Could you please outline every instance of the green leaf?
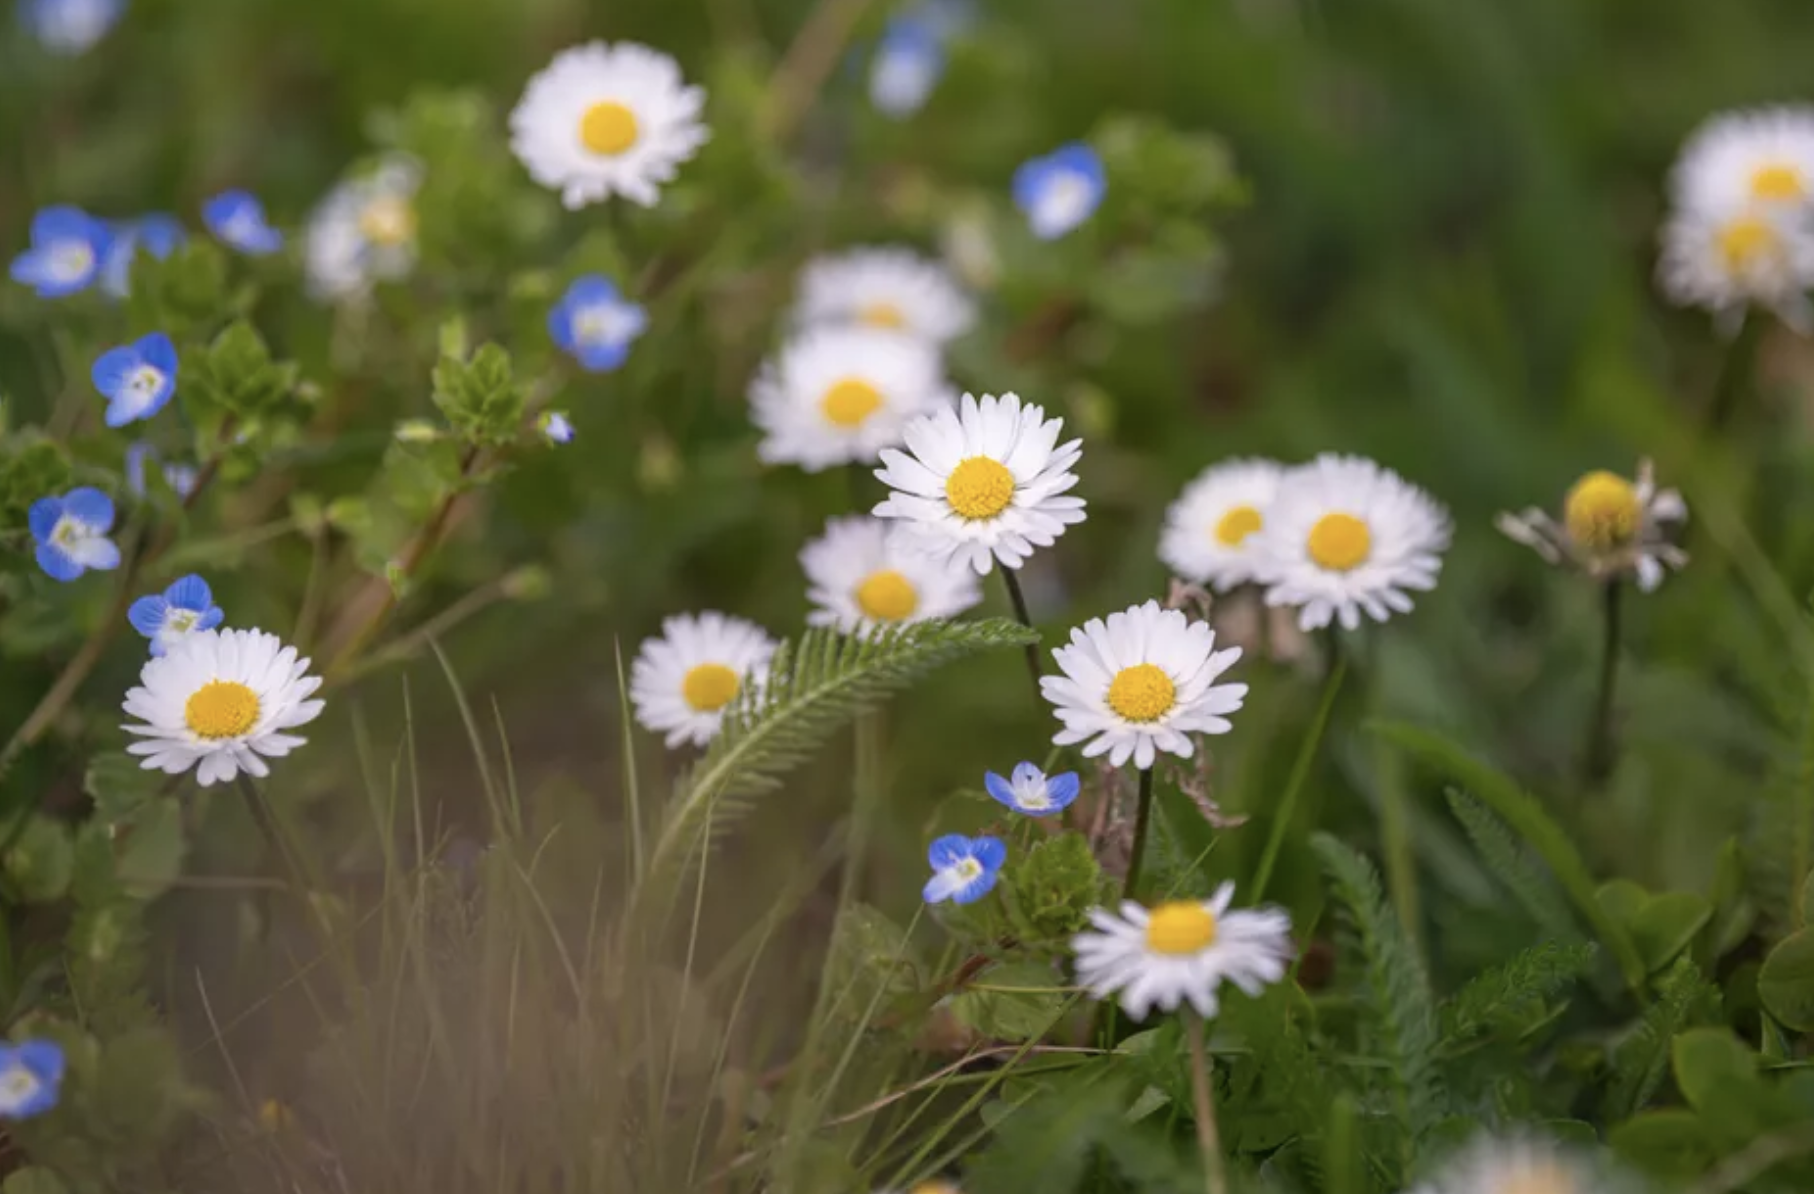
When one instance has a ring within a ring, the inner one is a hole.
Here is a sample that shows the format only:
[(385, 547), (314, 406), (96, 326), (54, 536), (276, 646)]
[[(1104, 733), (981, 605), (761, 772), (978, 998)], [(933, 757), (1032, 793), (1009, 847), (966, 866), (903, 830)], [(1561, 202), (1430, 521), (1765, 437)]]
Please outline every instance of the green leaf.
[(1622, 1156), (1637, 1168), (1655, 1177), (1681, 1181), (1701, 1174), (1716, 1156), (1697, 1115), (1683, 1108), (1644, 1112), (1616, 1126), (1609, 1132), (1609, 1143)]
[(1002, 899), (1017, 937), (1023, 946), (1067, 950), (1070, 937), (1088, 926), (1087, 913), (1107, 900), (1112, 885), (1103, 873), (1086, 839), (1079, 833), (1064, 833), (1037, 841), (1014, 865), (1004, 869), (1001, 878)]
[(1678, 1087), (1689, 1104), (1699, 1110), (1704, 1110), (1722, 1087), (1754, 1082), (1757, 1075), (1757, 1057), (1729, 1028), (1708, 1027), (1691, 1030), (1676, 1036), (1671, 1049), (1673, 1071)]
[(1617, 1116), (1634, 1114), (1650, 1099), (1666, 1072), (1673, 1040), (1692, 1023), (1712, 1018), (1710, 1005), (1717, 1006), (1718, 990), (1708, 985), (1690, 959), (1683, 956), (1659, 982), (1657, 998), (1646, 1011), (1636, 1027), (1612, 1052), (1613, 1078), (1606, 1098), (1608, 1113)]
[(1534, 853), (1519, 840), (1503, 822), (1475, 798), (1450, 787), (1444, 791), (1451, 810), (1463, 826), (1488, 870), (1507, 887), (1546, 936), (1560, 942), (1573, 942), (1580, 939), (1579, 926), (1552, 877)]
[(1458, 1044), (1489, 1030), (1515, 1038), (1542, 1020), (1549, 1012), (1549, 1001), (1576, 980), (1585, 971), (1595, 953), (1595, 946), (1584, 942), (1543, 942), (1476, 976), (1443, 1006), (1443, 1034), (1446, 1045)]
[(231, 315), (234, 303), (228, 288), (227, 259), (221, 248), (203, 237), (178, 246), (162, 260), (140, 249), (130, 267), (128, 303), (129, 321), (136, 335), (161, 330), (179, 339), (214, 326)]
[(118, 870), (121, 884), (127, 893), (148, 900), (162, 894), (180, 876), (187, 845), (184, 835), (180, 807), (173, 801), (163, 801), (146, 806), (134, 820), (125, 835), (125, 843), (119, 855)]
[(240, 319), (221, 331), (206, 349), (185, 361), (180, 390), (186, 410), (201, 428), (217, 428), (223, 416), (230, 415), (249, 425), (265, 415), (294, 392), (298, 376), (295, 364), (274, 362), (262, 337), (250, 323)]
[(1048, 964), (1026, 961), (991, 966), (976, 977), (974, 986), (951, 1000), (952, 1011), (958, 1020), (990, 1038), (1015, 1043), (1041, 1038), (1058, 1021), (1070, 997), (1061, 991), (1062, 977)]
[(1121, 1126), (1125, 1091), (1114, 1066), (1092, 1067), (1087, 1080), (1070, 1081), (1051, 1093), (1034, 1098), (1002, 1122), (990, 1147), (973, 1161), (965, 1175), (965, 1189), (973, 1194), (1071, 1194), (1079, 1188), (1097, 1139)]
[(44, 496), (63, 493), (70, 485), (71, 466), (65, 449), (57, 442), (46, 438), (34, 428), (0, 437), (0, 526), (24, 525), (30, 505)]
[(1799, 895), (1799, 907), (1803, 925), (1814, 923), (1814, 871), (1803, 879)]
[(1758, 975), (1758, 993), (1765, 1007), (1776, 1020), (1798, 1032), (1814, 1031), (1814, 929), (1801, 929), (1781, 941), (1767, 956)]
[(156, 796), (167, 777), (156, 771), (144, 769), (138, 757), (120, 751), (98, 754), (91, 761), (84, 778), (84, 791), (95, 801), (97, 817), (109, 822), (126, 819)]
[(1667, 892), (1648, 898), (1629, 924), (1631, 936), (1651, 973), (1660, 970), (1685, 949), (1712, 917), (1713, 909), (1704, 896), (1694, 892)]
[(513, 377), (510, 355), (500, 345), (487, 343), (468, 359), (443, 357), (433, 371), (433, 400), (455, 430), (471, 444), (497, 444), (513, 442), (521, 432), (524, 407), (524, 393)]
[(1743, 852), (1736, 838), (1726, 840), (1720, 852), (1709, 897), (1713, 910), (1709, 931), (1712, 956), (1717, 959), (1737, 948), (1749, 936), (1758, 916), (1757, 905), (1749, 898)]
[(21, 900), (28, 903), (50, 903), (61, 899), (69, 889), (74, 863), (74, 846), (71, 831), (63, 822), (34, 814), (26, 823), (16, 841), (8, 848), (0, 862), (10, 886)]
[(9, 1174), (0, 1186), (0, 1194), (67, 1194), (67, 1188), (61, 1179), (51, 1170), (35, 1166), (29, 1166)]

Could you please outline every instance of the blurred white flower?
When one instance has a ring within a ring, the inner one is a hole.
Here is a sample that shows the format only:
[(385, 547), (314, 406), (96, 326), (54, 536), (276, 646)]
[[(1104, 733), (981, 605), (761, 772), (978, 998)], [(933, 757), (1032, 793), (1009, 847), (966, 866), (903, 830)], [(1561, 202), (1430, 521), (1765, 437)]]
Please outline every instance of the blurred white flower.
[(1179, 578), (1224, 592), (1237, 585), (1259, 579), (1259, 561), (1253, 549), (1255, 532), (1261, 531), (1284, 469), (1271, 460), (1238, 458), (1211, 465), (1192, 480), (1168, 509), (1159, 548), (1160, 559)]
[(903, 248), (859, 248), (834, 256), (815, 258), (803, 271), (795, 318), (800, 325), (859, 324), (879, 329), (896, 331), (941, 344), (960, 336), (976, 322), (975, 305), (944, 265)]
[(374, 171), (343, 181), (320, 202), (311, 215), (305, 234), (304, 266), (310, 292), (320, 300), (336, 302), (363, 298), (375, 282), (399, 279), (413, 270), (417, 257), (417, 219), (415, 199), (422, 180), (422, 169), (413, 159), (397, 155), (386, 158)]
[(761, 368), (750, 390), (752, 419), (765, 434), (757, 449), (766, 462), (794, 464), (812, 472), (848, 462), (874, 462), (882, 449), (901, 443), (905, 423), (924, 412), (948, 408), (952, 402), (940, 355), (933, 345), (898, 333), (859, 327), (821, 327), (801, 331)]
[(1650, 460), (1639, 462), (1635, 482), (1603, 469), (1587, 473), (1572, 486), (1564, 500), (1561, 523), (1534, 506), (1517, 514), (1501, 513), (1495, 524), (1509, 537), (1534, 549), (1549, 563), (1576, 567), (1599, 581), (1630, 573), (1643, 592), (1653, 592), (1664, 579), (1666, 568), (1680, 568), (1688, 562), (1686, 553), (1670, 541), (1670, 526), (1687, 521), (1687, 505), (1676, 489), (1658, 489)]

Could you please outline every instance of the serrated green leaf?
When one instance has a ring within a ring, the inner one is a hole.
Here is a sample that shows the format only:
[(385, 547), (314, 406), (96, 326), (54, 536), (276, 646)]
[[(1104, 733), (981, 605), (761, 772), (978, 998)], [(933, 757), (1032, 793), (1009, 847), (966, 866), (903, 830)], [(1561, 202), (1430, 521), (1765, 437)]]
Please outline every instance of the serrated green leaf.
[(127, 893), (148, 900), (162, 894), (180, 875), (187, 848), (180, 807), (172, 800), (147, 805), (129, 826), (117, 863), (121, 885)]
[(520, 434), (524, 408), (523, 391), (514, 379), (509, 353), (496, 343), (486, 343), (467, 359), (443, 356), (433, 371), (433, 400), (452, 428), (471, 444), (501, 444), (511, 442)]
[(1039, 841), (1001, 875), (1002, 898), (1018, 939), (1026, 947), (1068, 949), (1069, 938), (1087, 926), (1087, 911), (1104, 903), (1111, 886), (1083, 835), (1065, 832)]
[(155, 797), (167, 777), (154, 770), (146, 770), (138, 757), (119, 751), (96, 755), (90, 762), (84, 778), (84, 790), (94, 801), (98, 818), (110, 822), (126, 819)]
[(74, 846), (70, 828), (63, 823), (40, 815), (34, 815), (27, 822), (17, 838), (0, 859), (9, 885), (21, 900), (28, 903), (50, 903), (61, 899), (68, 890), (73, 872)]

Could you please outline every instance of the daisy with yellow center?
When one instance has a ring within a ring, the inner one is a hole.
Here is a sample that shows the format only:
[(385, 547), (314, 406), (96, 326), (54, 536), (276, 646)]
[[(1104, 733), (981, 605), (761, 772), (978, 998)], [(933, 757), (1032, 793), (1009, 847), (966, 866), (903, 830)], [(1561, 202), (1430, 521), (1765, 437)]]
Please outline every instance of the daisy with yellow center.
[(265, 759), (285, 756), (306, 741), (286, 732), (316, 719), (324, 702), (308, 699), (322, 681), (307, 674), (310, 662), (273, 635), (256, 630), (194, 631), (176, 640), (165, 654), (149, 661), (141, 671), (140, 684), (128, 692), (122, 709), (140, 721), (121, 727), (139, 738), (127, 750), (143, 758), (143, 767), (175, 775), (194, 769), (201, 786), (233, 780), (241, 771), (258, 778), (270, 774)]
[(859, 248), (834, 256), (819, 257), (808, 263), (802, 275), (795, 319), (801, 326), (852, 325), (896, 332), (940, 344), (963, 334), (974, 324), (976, 315), (973, 301), (943, 265), (903, 248)]
[(775, 642), (756, 624), (715, 611), (692, 615), (680, 615), (664, 620), (662, 635), (642, 643), (631, 671), (630, 694), (638, 720), (649, 730), (665, 735), (666, 746), (673, 748), (686, 744), (705, 746), (717, 735), (724, 715), (751, 684), (760, 684), (776, 648)]
[(879, 517), (901, 520), (928, 552), (984, 575), (996, 560), (1005, 568), (1018, 568), (1037, 547), (1050, 547), (1069, 525), (1084, 521), (1084, 501), (1068, 493), (1079, 481), (1071, 470), (1082, 456), (1080, 440), (1058, 445), (1063, 419), (1046, 419), (1044, 409), (1010, 394), (1001, 397), (965, 395), (958, 410), (943, 409), (911, 421), (904, 430), (905, 450), (883, 450), (876, 476), (894, 492), (872, 511)]
[(1416, 1187), (1412, 1194), (1609, 1194), (1636, 1189), (1629, 1178), (1601, 1157), (1532, 1137), (1495, 1138), (1482, 1135), (1449, 1159), (1430, 1180)]
[(414, 159), (395, 154), (381, 162), (375, 170), (346, 180), (319, 203), (310, 219), (304, 241), (305, 271), (310, 290), (316, 297), (333, 302), (363, 298), (375, 282), (401, 279), (413, 270), (417, 257), (416, 194), (422, 182), (422, 168)]
[(1194, 753), (1193, 734), (1222, 734), (1232, 728), (1227, 716), (1242, 707), (1248, 685), (1215, 683), (1242, 655), (1240, 647), (1215, 651), (1215, 633), (1207, 623), (1189, 621), (1181, 611), (1164, 609), (1154, 600), (1072, 630), (1070, 644), (1052, 652), (1061, 674), (1042, 678), (1041, 688), (1062, 726), (1052, 741), (1061, 746), (1082, 743), (1084, 757), (1107, 756), (1114, 767), (1132, 760), (1139, 769), (1151, 768), (1160, 750), (1188, 759)]
[(1196, 584), (1208, 584), (1221, 593), (1258, 578), (1258, 558), (1252, 551), (1255, 533), (1262, 529), (1283, 469), (1274, 461), (1259, 459), (1233, 459), (1208, 467), (1190, 483), (1168, 509), (1159, 547), (1159, 556), (1174, 575)]
[(1814, 308), (1810, 308), (1806, 293), (1814, 284), (1814, 233), (1805, 207), (1754, 204), (1727, 209), (1692, 208), (1675, 210), (1663, 228), (1657, 278), (1665, 296), (1678, 305), (1708, 309), (1727, 327), (1734, 327), (1747, 307), (1754, 305), (1769, 309), (1790, 326), (1804, 332), (1814, 328)]
[(923, 412), (948, 407), (951, 400), (938, 350), (928, 343), (895, 333), (859, 327), (809, 329), (792, 338), (759, 372), (750, 390), (752, 419), (765, 434), (757, 450), (765, 462), (795, 464), (810, 472), (852, 462), (874, 462), (882, 449), (901, 443), (905, 422)]
[(1659, 587), (1669, 568), (1681, 568), (1688, 556), (1670, 540), (1673, 528), (1686, 520), (1689, 511), (1677, 490), (1657, 488), (1651, 461), (1640, 461), (1635, 480), (1604, 470), (1591, 471), (1577, 480), (1566, 493), (1560, 522), (1537, 507), (1498, 516), (1497, 527), (1509, 537), (1536, 550), (1549, 563), (1574, 567), (1602, 582), (1629, 574), (1644, 593)]
[(1284, 472), (1262, 528), (1251, 537), (1256, 573), (1266, 585), (1266, 604), (1297, 608), (1300, 629), (1313, 630), (1337, 621), (1346, 629), (1356, 629), (1363, 614), (1379, 622), (1412, 609), (1410, 591), (1433, 589), (1452, 533), (1449, 516), (1429, 495), (1373, 461), (1358, 457), (1324, 454), (1311, 463)]
[(1750, 206), (1801, 207), (1814, 200), (1814, 107), (1800, 105), (1722, 112), (1708, 119), (1689, 137), (1671, 171), (1670, 189), (1673, 206), (1685, 210), (1734, 211)]
[(1088, 916), (1095, 929), (1073, 937), (1078, 982), (1100, 1000), (1119, 996), (1122, 1007), (1135, 1019), (1143, 1019), (1154, 1007), (1170, 1012), (1187, 1003), (1203, 1018), (1213, 1018), (1219, 1010), (1219, 989), (1226, 980), (1253, 997), (1282, 978), (1295, 951), (1290, 939), (1291, 919), (1281, 908), (1230, 910), (1235, 885), (1224, 882), (1210, 900), (1172, 900), (1150, 908), (1124, 900), (1118, 914), (1099, 907)]
[(807, 544), (799, 556), (808, 581), (808, 599), (814, 607), (807, 617), (808, 625), (834, 626), (845, 634), (928, 620), (951, 618), (981, 601), (980, 584), (972, 571), (925, 552), (902, 526), (867, 516), (851, 516), (828, 521), (823, 535)]
[(564, 205), (573, 210), (619, 194), (644, 207), (655, 204), (660, 186), (672, 180), (680, 164), (692, 158), (709, 134), (700, 119), (705, 97), (701, 88), (685, 85), (675, 59), (641, 44), (622, 42), (614, 45), (599, 41), (565, 50), (530, 81), (510, 117), (511, 148), (537, 183), (561, 193)]

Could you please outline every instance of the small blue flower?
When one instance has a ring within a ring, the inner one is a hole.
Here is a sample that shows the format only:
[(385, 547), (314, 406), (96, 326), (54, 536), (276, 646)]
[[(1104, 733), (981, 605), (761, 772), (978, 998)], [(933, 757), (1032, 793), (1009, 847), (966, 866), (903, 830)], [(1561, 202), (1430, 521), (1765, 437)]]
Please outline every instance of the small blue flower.
[(92, 368), (92, 380), (98, 391), (110, 401), (104, 419), (107, 426), (117, 428), (131, 422), (150, 418), (166, 405), (174, 392), (178, 366), (177, 352), (170, 338), (162, 333), (152, 333), (131, 345), (113, 348), (97, 358)]
[(120, 16), (124, 0), (20, 0), (19, 12), (22, 22), (43, 46), (54, 53), (73, 56), (85, 52), (105, 36)]
[(1000, 839), (986, 836), (973, 838), (955, 834), (941, 837), (932, 842), (927, 855), (934, 875), (924, 886), (923, 898), (928, 904), (949, 900), (958, 904), (969, 904), (983, 897), (994, 887), (1006, 858), (1006, 846)]
[(65, 1058), (61, 1046), (50, 1040), (28, 1040), (16, 1046), (0, 1045), (0, 1118), (19, 1120), (40, 1114), (56, 1106), (65, 1069)]
[(150, 641), (150, 652), (153, 657), (161, 657), (191, 632), (216, 629), (224, 619), (224, 611), (213, 604), (210, 587), (199, 575), (188, 575), (174, 582), (163, 594), (143, 597), (133, 603), (127, 614), (130, 624)]
[(172, 462), (164, 465), (162, 471), (166, 483), (177, 497), (186, 500), (192, 495), (199, 481), (199, 469), (192, 465)]
[(1044, 157), (1032, 159), (1018, 168), (1013, 180), (1013, 199), (1026, 215), (1035, 237), (1047, 240), (1063, 236), (1085, 222), (1097, 210), (1106, 190), (1105, 171), (1099, 155), (1086, 144), (1076, 142), (1064, 146)]
[(1037, 766), (1030, 762), (1022, 762), (1014, 769), (1011, 779), (1005, 779), (995, 772), (986, 772), (984, 785), (991, 797), (1017, 812), (1031, 816), (1042, 816), (1060, 812), (1075, 800), (1080, 790), (1080, 780), (1077, 773), (1069, 772), (1048, 778)]
[(575, 432), (566, 414), (559, 411), (548, 411), (541, 415), (538, 424), (539, 430), (551, 443), (564, 445), (570, 442), (574, 437)]
[(137, 220), (119, 222), (114, 225), (113, 238), (105, 256), (101, 279), (102, 290), (113, 297), (122, 298), (129, 294), (132, 265), (140, 249), (156, 259), (165, 259), (186, 240), (186, 232), (176, 217), (163, 213), (152, 213)]
[(207, 201), (203, 208), (203, 222), (212, 235), (230, 247), (249, 255), (265, 255), (279, 250), (283, 244), (283, 235), (268, 223), (261, 203), (251, 194), (243, 190), (229, 190)]
[(90, 569), (106, 571), (119, 567), (120, 554), (116, 545), (107, 537), (115, 518), (114, 503), (105, 493), (90, 487), (78, 487), (59, 497), (44, 497), (33, 503), (28, 512), (29, 527), (37, 543), (36, 558), (41, 570), (60, 582), (73, 581)]
[(30, 231), (31, 247), (13, 259), (9, 272), (13, 279), (33, 287), (40, 298), (64, 297), (84, 290), (96, 280), (111, 240), (111, 235), (105, 223), (72, 206), (54, 206), (43, 209), (34, 217)]
[(557, 345), (576, 359), (585, 370), (602, 372), (617, 369), (627, 357), (630, 345), (646, 328), (646, 317), (642, 308), (623, 299), (615, 285), (601, 275), (587, 275), (575, 280), (549, 315), (550, 331)]
[(926, 21), (903, 16), (890, 21), (871, 62), (869, 77), (869, 96), (876, 108), (891, 117), (902, 118), (917, 112), (925, 103), (945, 68), (945, 42), (938, 28)]

